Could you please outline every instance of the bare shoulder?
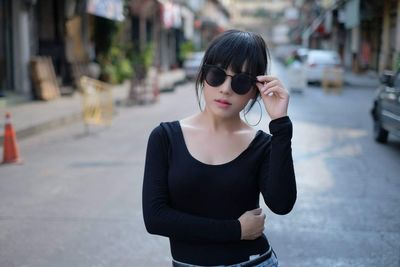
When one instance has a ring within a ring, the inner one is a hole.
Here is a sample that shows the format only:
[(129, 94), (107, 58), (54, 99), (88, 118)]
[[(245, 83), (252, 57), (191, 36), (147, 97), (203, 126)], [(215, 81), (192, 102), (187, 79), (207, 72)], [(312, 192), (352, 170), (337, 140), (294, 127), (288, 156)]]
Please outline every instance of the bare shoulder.
[(179, 122), (182, 128), (189, 129), (198, 129), (200, 125), (199, 126), (198, 114), (193, 114), (193, 115), (180, 119)]
[(244, 122), (240, 130), (237, 132), (239, 135), (247, 137), (249, 139), (250, 139), (254, 138), (257, 133), (257, 130), (254, 128), (250, 126), (245, 123)]

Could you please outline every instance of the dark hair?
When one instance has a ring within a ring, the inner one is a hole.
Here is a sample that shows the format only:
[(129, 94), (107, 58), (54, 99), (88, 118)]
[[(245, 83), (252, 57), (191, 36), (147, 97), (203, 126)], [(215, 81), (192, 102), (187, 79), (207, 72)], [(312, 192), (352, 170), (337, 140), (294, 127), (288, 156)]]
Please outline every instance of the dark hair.
[[(255, 33), (236, 30), (228, 30), (219, 35), (211, 41), (206, 51), (196, 79), (196, 95), (200, 107), (200, 93), (198, 92), (204, 88), (205, 74), (203, 66), (206, 64), (213, 65), (218, 65), (226, 70), (229, 66), (235, 73), (245, 72), (253, 76), (264, 75), (268, 67), (269, 53), (267, 46), (261, 36)], [(259, 96), (259, 92), (257, 89), (256, 97), (251, 103), (246, 112), (250, 111)]]

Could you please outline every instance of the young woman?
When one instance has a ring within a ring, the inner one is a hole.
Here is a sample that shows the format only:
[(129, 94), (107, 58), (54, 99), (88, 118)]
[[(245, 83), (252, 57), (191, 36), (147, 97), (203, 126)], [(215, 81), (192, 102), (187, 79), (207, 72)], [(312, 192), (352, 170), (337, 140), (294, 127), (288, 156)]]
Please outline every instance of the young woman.
[[(296, 199), (296, 185), (291, 152), (292, 125), (287, 113), (289, 94), (277, 78), (265, 74), (268, 62), (266, 46), (263, 39), (254, 33), (231, 30), (223, 33), (212, 41), (205, 54), (196, 82), (197, 96), (200, 104), (200, 96), (204, 96), (205, 107), (198, 113), (180, 120), (162, 123), (151, 132), (148, 143), (143, 184), (143, 211), (145, 226), (149, 233), (169, 237), (172, 257), (172, 266), (278, 266), (276, 256), (263, 232), (265, 216), (259, 206), (260, 191), (267, 206), (276, 214), (288, 214), (292, 209)], [(242, 110), (248, 111), (260, 97), (271, 119), (269, 126), (271, 135), (260, 130), (256, 131), (241, 119), (240, 114)]]

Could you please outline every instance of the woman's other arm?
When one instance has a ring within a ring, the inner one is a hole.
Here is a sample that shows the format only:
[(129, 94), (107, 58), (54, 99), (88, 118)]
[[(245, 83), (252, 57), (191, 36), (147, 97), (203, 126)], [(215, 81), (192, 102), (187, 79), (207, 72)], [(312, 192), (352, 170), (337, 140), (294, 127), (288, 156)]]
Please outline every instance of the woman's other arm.
[(274, 213), (282, 215), (289, 213), (292, 209), (295, 203), (297, 195), (296, 182), (293, 164), (291, 144), (292, 132), (292, 124), (288, 116), (285, 116), (280, 118), (272, 120), (269, 126), (272, 137), (270, 142), (266, 149), (265, 160), (262, 162), (259, 175), (259, 185), (266, 204)]

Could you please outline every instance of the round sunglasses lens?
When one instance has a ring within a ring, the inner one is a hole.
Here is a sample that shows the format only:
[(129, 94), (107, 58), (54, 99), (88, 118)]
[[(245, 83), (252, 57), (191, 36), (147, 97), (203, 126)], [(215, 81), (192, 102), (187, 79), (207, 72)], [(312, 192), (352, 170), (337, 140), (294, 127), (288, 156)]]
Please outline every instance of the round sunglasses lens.
[(232, 90), (236, 93), (242, 95), (246, 94), (252, 87), (253, 86), (253, 82), (249, 76), (245, 74), (237, 74), (232, 80)]
[(224, 71), (214, 67), (209, 67), (211, 68), (208, 68), (205, 79), (208, 84), (214, 87), (219, 86), (224, 83), (226, 77)]

